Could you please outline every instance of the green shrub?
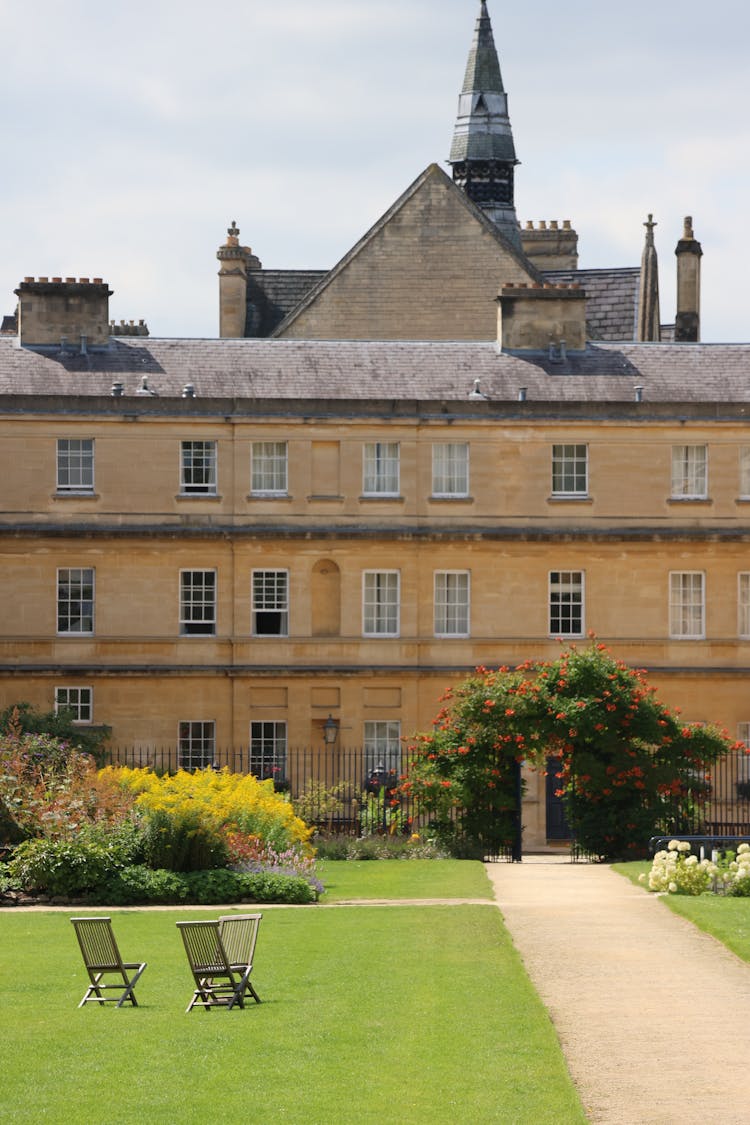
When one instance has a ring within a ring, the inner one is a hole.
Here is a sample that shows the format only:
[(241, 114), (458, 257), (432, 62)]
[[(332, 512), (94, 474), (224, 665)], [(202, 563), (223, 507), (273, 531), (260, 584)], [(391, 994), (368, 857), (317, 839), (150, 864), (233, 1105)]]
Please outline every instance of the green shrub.
[(416, 836), (408, 837), (387, 835), (383, 836), (350, 837), (344, 836), (323, 836), (315, 839), (318, 859), (334, 860), (439, 859), (448, 858), (448, 849), (433, 841)]
[(128, 905), (148, 903), (175, 904), (186, 901), (188, 889), (184, 876), (169, 870), (154, 870), (144, 865), (136, 865), (118, 870), (102, 883), (89, 897), (92, 903), (104, 905)]
[(206, 905), (224, 902), (261, 902), (310, 903), (316, 900), (317, 892), (304, 878), (265, 872), (237, 872), (220, 869), (189, 873), (185, 876), (189, 901)]
[(18, 888), (31, 892), (39, 892), (53, 896), (76, 897), (86, 894), (99, 886), (118, 870), (128, 866), (141, 857), (141, 838), (137, 825), (127, 822), (113, 829), (105, 824), (83, 824), (75, 838), (56, 840), (42, 838), (27, 840), (18, 845), (8, 865), (8, 874)]
[(222, 903), (261, 902), (309, 903), (316, 900), (316, 892), (305, 879), (265, 873), (241, 873), (220, 869), (181, 873), (168, 870), (153, 870), (144, 866), (134, 866), (115, 873), (89, 896), (89, 901), (102, 905), (130, 905), (142, 903), (213, 905)]
[(12, 876), (8, 864), (0, 862), (0, 895), (13, 891), (21, 889), (18, 884), (16, 879)]

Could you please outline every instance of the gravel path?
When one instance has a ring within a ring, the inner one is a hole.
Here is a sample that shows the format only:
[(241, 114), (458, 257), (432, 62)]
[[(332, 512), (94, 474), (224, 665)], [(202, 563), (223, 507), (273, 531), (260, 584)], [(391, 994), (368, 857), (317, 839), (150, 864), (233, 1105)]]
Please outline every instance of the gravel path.
[(502, 915), (528, 971), (553, 1020), (572, 1075), (590, 1118), (597, 1125), (750, 1125), (750, 966), (622, 877), (603, 866), (529, 858), (521, 864), (487, 864)]

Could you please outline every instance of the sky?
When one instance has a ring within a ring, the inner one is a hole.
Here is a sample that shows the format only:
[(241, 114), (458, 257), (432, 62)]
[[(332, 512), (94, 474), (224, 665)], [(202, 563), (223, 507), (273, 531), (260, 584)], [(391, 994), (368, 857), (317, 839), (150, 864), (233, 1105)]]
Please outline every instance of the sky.
[[(15, 308), (14, 289), (25, 276), (102, 276), (114, 291), (109, 310), (115, 320), (145, 318), (154, 337), (208, 337), (218, 335), (217, 250), (232, 219), (266, 268), (331, 268), (431, 162), (445, 163), (480, 0), (132, 0), (104, 5), (98, 0), (0, 0), (0, 103), (4, 107), (0, 174), (0, 314)], [(750, 11), (744, 0), (630, 0), (627, 5), (588, 0), (539, 0), (526, 4), (488, 0), (517, 149), (516, 206), (519, 220), (570, 219), (579, 232), (580, 267), (638, 266), (647, 214), (655, 214), (663, 323), (674, 321), (674, 248), (689, 213), (702, 246), (702, 338), (706, 341), (750, 341), (745, 275), (750, 253), (747, 189), (750, 182), (750, 68), (747, 61)]]

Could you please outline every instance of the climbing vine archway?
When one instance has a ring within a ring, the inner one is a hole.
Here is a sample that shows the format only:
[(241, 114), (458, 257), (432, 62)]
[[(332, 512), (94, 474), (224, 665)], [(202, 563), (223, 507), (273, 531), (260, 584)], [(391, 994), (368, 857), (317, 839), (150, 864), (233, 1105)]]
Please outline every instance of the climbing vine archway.
[(402, 786), (431, 814), (435, 830), (453, 845), (475, 853), (504, 850), (511, 845), (516, 823), (519, 763), (526, 761), (544, 769), (549, 755), (558, 763), (556, 774), (567, 817), (581, 848), (603, 858), (633, 858), (643, 853), (649, 837), (660, 832), (678, 802), (701, 800), (702, 779), (711, 763), (737, 746), (724, 730), (681, 722), (679, 715), (658, 701), (643, 672), (616, 660), (605, 646), (593, 642), (584, 648), (568, 647), (555, 662), (526, 663), (514, 669), (477, 669), (474, 675), (447, 693), (431, 731), (415, 738), (410, 767)]

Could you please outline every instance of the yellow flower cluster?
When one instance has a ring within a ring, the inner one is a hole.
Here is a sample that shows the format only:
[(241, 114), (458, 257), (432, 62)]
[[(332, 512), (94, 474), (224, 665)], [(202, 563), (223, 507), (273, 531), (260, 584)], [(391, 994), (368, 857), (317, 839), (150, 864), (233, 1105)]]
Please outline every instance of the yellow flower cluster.
[(313, 833), (295, 813), (288, 799), (275, 791), (271, 780), (261, 781), (252, 775), (232, 773), (227, 769), (207, 769), (191, 772), (180, 770), (176, 774), (159, 776), (148, 768), (107, 767), (100, 773), (117, 786), (136, 795), (135, 806), (147, 814), (165, 816), (171, 821), (215, 831), (234, 831), (256, 836), (277, 846), (306, 845)]

